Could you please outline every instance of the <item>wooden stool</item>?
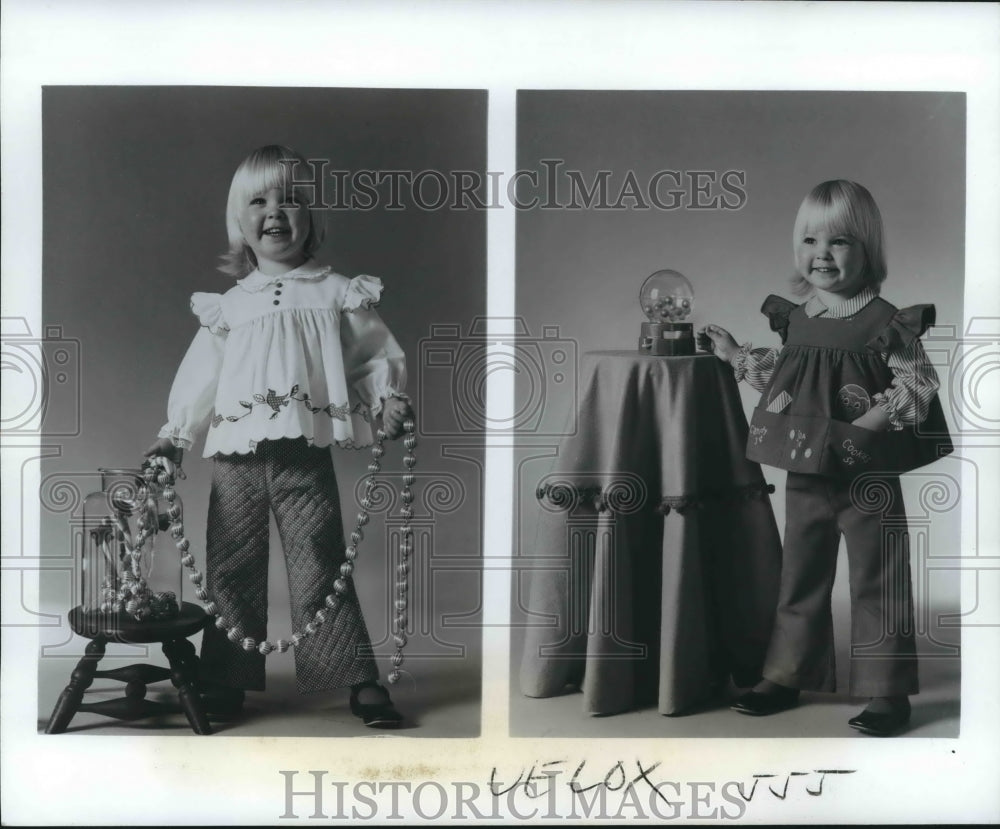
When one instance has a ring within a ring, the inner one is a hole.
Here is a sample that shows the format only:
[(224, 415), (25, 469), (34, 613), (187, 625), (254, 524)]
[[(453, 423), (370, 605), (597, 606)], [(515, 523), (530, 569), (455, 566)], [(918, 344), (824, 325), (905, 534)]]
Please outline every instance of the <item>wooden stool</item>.
[[(167, 619), (137, 622), (125, 613), (105, 614), (98, 611), (85, 612), (81, 606), (73, 608), (67, 616), (74, 633), (90, 640), (66, 687), (60, 695), (46, 729), (47, 734), (63, 733), (78, 710), (128, 721), (182, 710), (196, 735), (209, 735), (212, 731), (197, 684), (199, 662), (194, 646), (187, 638), (203, 629), (210, 617), (197, 605), (183, 602), (178, 615)], [(109, 641), (130, 644), (161, 642), (163, 651), (169, 661), (170, 669), (148, 664), (135, 664), (108, 671), (96, 670)], [(125, 697), (94, 703), (83, 703), (83, 694), (96, 677), (126, 682)], [(145, 699), (147, 684), (170, 679), (178, 692), (179, 707)]]

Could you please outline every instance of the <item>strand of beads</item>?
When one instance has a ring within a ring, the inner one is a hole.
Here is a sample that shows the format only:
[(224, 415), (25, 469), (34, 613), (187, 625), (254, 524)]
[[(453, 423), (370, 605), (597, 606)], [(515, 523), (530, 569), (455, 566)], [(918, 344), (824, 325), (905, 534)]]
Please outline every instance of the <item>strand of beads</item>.
[[(149, 532), (144, 520), (144, 513), (140, 512), (134, 539), (131, 535), (126, 518), (121, 514), (116, 513), (114, 519), (117, 532), (125, 554), (121, 567), (119, 591), (113, 607), (117, 612), (123, 610), (137, 620), (141, 621), (150, 615), (149, 602), (149, 591), (142, 576), (141, 565), (142, 549)], [(145, 498), (145, 492), (141, 489), (139, 495), (141, 501)]]
[[(131, 534), (126, 512), (115, 510), (113, 516), (106, 516), (101, 524), (108, 535), (102, 543), (106, 545), (113, 540), (122, 550), (116, 578), (105, 578), (102, 591), (103, 598), (101, 609), (105, 612), (125, 612), (139, 622), (163, 614), (161, 595), (151, 592), (143, 572), (142, 554), (146, 540), (156, 532), (155, 517), (156, 500), (152, 482), (156, 475), (155, 470), (149, 470), (144, 474), (147, 483), (139, 487), (136, 493), (136, 502), (140, 504), (136, 521), (136, 532), (134, 538)], [(105, 546), (104, 551), (107, 559), (112, 559), (112, 552)]]
[[(179, 508), (175, 506), (174, 478), (164, 469), (159, 473), (146, 471), (147, 481), (154, 479), (165, 486), (162, 493), (169, 505), (168, 514), (171, 520), (169, 531), (181, 556), (180, 562), (190, 571), (189, 578), (195, 586), (195, 595), (204, 605), (205, 611), (215, 619), (215, 626), (226, 633), (227, 638), (249, 652), (255, 650), (265, 656), (273, 652), (283, 653), (315, 634), (326, 620), (329, 611), (335, 609), (341, 597), (348, 593), (360, 545), (373, 503), (371, 499), (385, 451), (386, 433), (379, 428), (372, 450), (373, 459), (369, 464), (364, 497), (345, 553), (346, 559), (340, 569), (340, 576), (334, 581), (333, 592), (325, 597), (323, 608), (318, 609), (309, 623), (286, 639), (280, 638), (274, 643), (267, 640), (258, 642), (251, 637), (244, 636), (238, 625), (218, 614), (218, 608), (203, 584), (203, 574), (195, 568), (195, 560), (190, 551), (190, 542), (185, 536)], [(412, 470), (417, 462), (412, 450), (416, 447), (415, 423), (408, 419), (404, 424), (406, 453), (405, 458), (404, 484), (401, 497), (403, 520), (401, 552), (407, 559), (412, 551), (412, 531), (408, 525), (412, 515), (412, 485), (415, 480)], [(400, 677), (399, 667), (403, 661), (402, 649), (405, 645), (407, 578), (403, 566), (404, 561), (399, 567), (399, 579), (397, 583), (395, 652), (392, 658), (394, 668), (387, 679), (395, 683)]]
[(400, 533), (399, 562), (397, 566), (396, 597), (394, 604), (395, 615), (394, 636), (395, 651), (391, 658), (393, 667), (386, 678), (390, 684), (395, 684), (401, 677), (401, 667), (404, 661), (403, 650), (407, 643), (406, 635), (410, 562), (414, 547), (412, 530), (410, 523), (414, 513), (412, 505), (414, 499), (412, 487), (416, 477), (412, 471), (416, 464), (416, 458), (413, 451), (417, 444), (414, 421), (408, 419), (404, 423), (404, 445), (406, 452), (404, 459), (403, 487), (401, 493), (402, 508), (400, 512), (402, 519)]

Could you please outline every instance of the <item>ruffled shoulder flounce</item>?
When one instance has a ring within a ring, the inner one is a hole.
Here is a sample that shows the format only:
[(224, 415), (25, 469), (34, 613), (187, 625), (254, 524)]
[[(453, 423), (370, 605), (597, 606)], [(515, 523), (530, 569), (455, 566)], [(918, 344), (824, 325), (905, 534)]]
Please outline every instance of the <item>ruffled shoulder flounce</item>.
[(359, 309), (367, 309), (378, 306), (383, 288), (382, 281), (376, 277), (368, 275), (359, 275), (350, 280), (346, 293), (344, 303), (344, 310), (351, 311)]
[(222, 308), (222, 295), (215, 293), (195, 292), (191, 298), (191, 309), (198, 318), (201, 325), (208, 328), (214, 334), (227, 332), (229, 327), (224, 318)]
[(777, 295), (769, 295), (761, 307), (761, 312), (769, 318), (771, 330), (779, 333), (783, 344), (786, 340), (790, 313), (798, 306), (794, 303)]
[(884, 330), (876, 337), (867, 343), (867, 347), (873, 351), (884, 352), (898, 351), (907, 347), (925, 332), (928, 327), (934, 325), (936, 317), (936, 310), (933, 304), (920, 304), (897, 310)]

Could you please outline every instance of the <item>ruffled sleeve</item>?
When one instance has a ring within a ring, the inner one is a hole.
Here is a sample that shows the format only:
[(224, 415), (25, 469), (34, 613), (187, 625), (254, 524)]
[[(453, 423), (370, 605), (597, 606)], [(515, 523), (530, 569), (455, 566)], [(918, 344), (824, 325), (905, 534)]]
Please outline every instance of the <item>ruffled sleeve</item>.
[(222, 307), (222, 294), (198, 292), (191, 296), (191, 309), (198, 318), (201, 325), (209, 329), (212, 334), (219, 334), (230, 329), (224, 318)]
[(775, 295), (769, 295), (762, 305), (761, 310), (769, 319), (771, 330), (779, 333), (782, 343), (786, 342), (790, 313), (797, 307), (795, 303)]
[(375, 307), (379, 304), (383, 287), (382, 281), (376, 277), (368, 275), (360, 275), (350, 280), (346, 293), (344, 303), (344, 311), (353, 312), (359, 309), (370, 309)]
[(366, 406), (374, 416), (380, 413), (385, 399), (395, 396), (405, 397), (406, 373), (405, 354), (392, 334), (373, 307), (378, 304), (382, 290), (382, 280), (371, 276), (359, 276), (351, 280), (346, 293), (341, 320), (341, 339), (346, 377), (354, 398)]
[(191, 299), (191, 307), (201, 325), (185, 355), (177, 372), (169, 395), (167, 408), (168, 422), (160, 429), (159, 436), (170, 438), (174, 445), (184, 449), (190, 449), (199, 431), (203, 428), (213, 407), (229, 328), (224, 319), (220, 294), (194, 293)]
[(881, 354), (892, 372), (893, 380), (888, 388), (872, 396), (873, 402), (887, 413), (891, 430), (919, 424), (926, 419), (931, 401), (937, 393), (940, 383), (935, 369), (924, 351), (919, 338), (935, 322), (936, 313), (934, 305), (924, 304), (898, 310), (884, 330), (867, 344), (868, 348)]
[(884, 330), (876, 337), (867, 343), (867, 347), (873, 351), (884, 353), (898, 351), (908, 348), (918, 338), (931, 326), (935, 324), (936, 314), (935, 306), (930, 304), (923, 304), (900, 309), (896, 312)]

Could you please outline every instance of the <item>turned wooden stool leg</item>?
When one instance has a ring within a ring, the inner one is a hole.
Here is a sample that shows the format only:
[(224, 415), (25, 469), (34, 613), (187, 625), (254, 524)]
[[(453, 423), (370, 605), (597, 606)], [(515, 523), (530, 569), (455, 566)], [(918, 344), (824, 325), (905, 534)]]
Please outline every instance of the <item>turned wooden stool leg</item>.
[(70, 681), (58, 699), (46, 729), (47, 734), (63, 733), (82, 703), (84, 692), (92, 684), (99, 662), (105, 653), (106, 640), (99, 636), (89, 642), (81, 659), (72, 673)]
[(163, 651), (171, 665), (171, 681), (178, 691), (180, 704), (193, 730), (200, 735), (210, 735), (212, 731), (206, 712), (197, 688), (198, 660), (194, 645), (186, 639), (175, 639), (163, 643)]

